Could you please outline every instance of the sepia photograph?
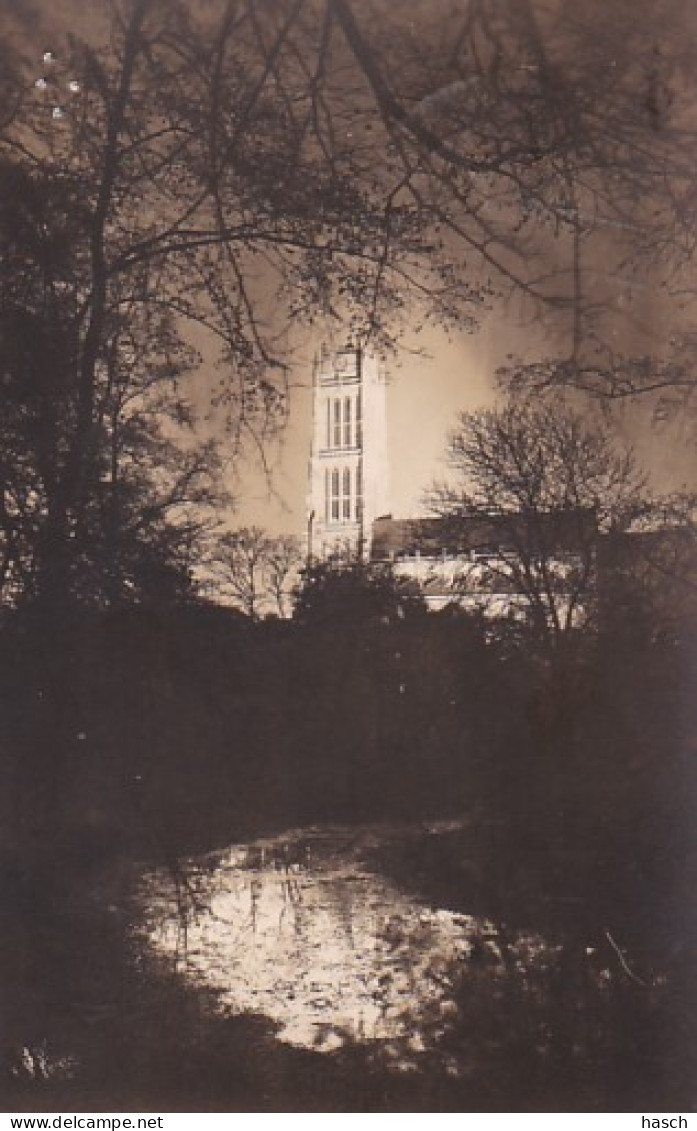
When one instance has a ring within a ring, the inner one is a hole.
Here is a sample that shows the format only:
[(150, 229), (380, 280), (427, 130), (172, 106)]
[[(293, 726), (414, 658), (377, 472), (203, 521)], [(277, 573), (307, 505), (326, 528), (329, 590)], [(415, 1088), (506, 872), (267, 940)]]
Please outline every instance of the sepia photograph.
[(697, 7), (688, 0), (0, 0), (0, 1106), (8, 1112), (316, 1112), (641, 1113), (697, 1111), (697, 258)]

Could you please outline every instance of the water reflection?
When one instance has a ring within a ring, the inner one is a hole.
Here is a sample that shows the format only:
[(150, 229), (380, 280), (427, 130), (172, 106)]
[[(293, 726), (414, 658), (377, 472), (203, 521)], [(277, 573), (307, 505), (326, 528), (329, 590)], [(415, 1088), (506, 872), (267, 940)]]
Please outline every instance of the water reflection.
[[(163, 874), (148, 877), (149, 940), (159, 951), (173, 955), (187, 975), (219, 991), (222, 1004), (234, 1013), (252, 1012), (266, 1016), (278, 1026), (278, 1038), (295, 1045), (329, 1051), (347, 1042), (380, 1042), (380, 1051), (404, 1068), (412, 1065), (442, 1035), (455, 1009), (454, 995), (470, 965), (486, 963), (490, 977), (504, 974), (494, 926), (480, 919), (425, 905), (404, 892), (367, 862), (391, 833), (387, 830), (335, 830), (309, 831), (233, 849), (197, 873), (199, 911), (183, 925), (170, 881)], [(529, 962), (541, 953), (538, 939), (518, 941), (518, 950)]]

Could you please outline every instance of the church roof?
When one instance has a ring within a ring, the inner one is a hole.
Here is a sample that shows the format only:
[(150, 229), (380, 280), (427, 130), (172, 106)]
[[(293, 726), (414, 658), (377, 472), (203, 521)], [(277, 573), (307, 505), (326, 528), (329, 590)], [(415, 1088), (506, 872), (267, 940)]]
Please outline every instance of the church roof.
[[(371, 561), (384, 561), (407, 556), (438, 557), (447, 554), (482, 553), (514, 549), (519, 537), (530, 537), (530, 528), (524, 515), (497, 514), (483, 515), (476, 514), (414, 519), (397, 519), (387, 516), (376, 519), (372, 528)], [(591, 510), (570, 510), (535, 516), (543, 522), (543, 533), (555, 549), (572, 551), (597, 533), (596, 517)]]

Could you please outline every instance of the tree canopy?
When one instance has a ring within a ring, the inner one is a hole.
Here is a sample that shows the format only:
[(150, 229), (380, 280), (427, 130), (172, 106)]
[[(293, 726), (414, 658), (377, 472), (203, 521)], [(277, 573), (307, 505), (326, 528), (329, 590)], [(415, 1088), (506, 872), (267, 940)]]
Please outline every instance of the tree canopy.
[(365, 563), (359, 560), (339, 556), (333, 559), (308, 563), (294, 592), (294, 617), (298, 623), (332, 631), (360, 631), (371, 625), (394, 623), (423, 612), (425, 607), (420, 595), (399, 578), (389, 563)]

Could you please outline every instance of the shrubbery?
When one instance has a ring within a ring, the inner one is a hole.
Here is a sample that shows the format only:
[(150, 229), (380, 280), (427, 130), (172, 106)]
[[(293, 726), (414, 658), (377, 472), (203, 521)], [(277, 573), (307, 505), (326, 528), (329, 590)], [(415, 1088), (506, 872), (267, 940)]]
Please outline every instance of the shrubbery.
[[(86, 891), (98, 891), (101, 878), (129, 858), (174, 867), (185, 854), (305, 823), (470, 818), (466, 837), (449, 841), (449, 861), (423, 860), (400, 879), (437, 893), (441, 903), (482, 914), (506, 930), (531, 929), (557, 941), (569, 957), (563, 978), (579, 987), (587, 971), (586, 947), (599, 951), (621, 994), (592, 1024), (604, 1036), (597, 1049), (622, 1046), (622, 1027), (640, 1022), (658, 1035), (623, 1061), (687, 1086), (695, 1035), (686, 1005), (694, 990), (690, 959), (697, 937), (691, 894), (697, 857), (693, 830), (697, 722), (689, 684), (697, 638), (685, 625), (679, 639), (579, 633), (555, 656), (517, 629), (508, 633), (455, 609), (432, 615), (408, 603), (385, 576), (378, 579), (360, 618), (352, 610), (363, 585), (350, 576), (330, 595), (324, 579), (297, 621), (252, 621), (230, 610), (197, 605), (64, 614), (58, 639), (25, 613), (4, 623), (0, 686), (6, 740), (3, 764), (3, 879), (11, 900), (5, 954), (17, 988), (16, 955), (30, 953), (44, 967), (48, 986)], [(335, 598), (346, 615), (331, 615)]]

